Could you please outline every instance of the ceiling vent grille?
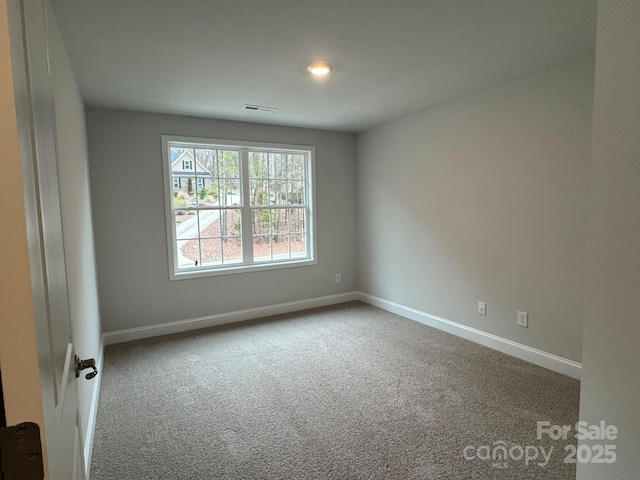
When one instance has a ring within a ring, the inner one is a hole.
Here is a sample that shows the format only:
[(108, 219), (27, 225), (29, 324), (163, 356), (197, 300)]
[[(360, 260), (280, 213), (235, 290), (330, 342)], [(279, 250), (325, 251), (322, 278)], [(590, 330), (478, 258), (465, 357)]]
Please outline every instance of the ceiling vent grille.
[(261, 106), (257, 105), (245, 104), (243, 108), (246, 110), (252, 111), (256, 111), (269, 113), (273, 113), (277, 111), (277, 108), (273, 107)]

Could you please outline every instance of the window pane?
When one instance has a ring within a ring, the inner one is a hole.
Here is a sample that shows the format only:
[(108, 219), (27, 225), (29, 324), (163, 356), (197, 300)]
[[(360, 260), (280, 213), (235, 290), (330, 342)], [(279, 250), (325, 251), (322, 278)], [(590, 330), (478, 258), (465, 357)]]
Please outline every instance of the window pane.
[(232, 236), (241, 235), (241, 217), (240, 210), (220, 210), (217, 209), (213, 210), (202, 210), (198, 212), (199, 226), (195, 226), (195, 233), (193, 237), (184, 237), (187, 238), (194, 238), (199, 235), (202, 238), (226, 236)]
[(213, 178), (208, 178), (203, 180), (202, 188), (197, 189), (197, 197), (198, 205), (203, 206), (217, 206), (219, 201), (219, 190), (218, 183), (217, 179)]
[(275, 258), (289, 257), (289, 219), (288, 210), (282, 209), (275, 209), (271, 211), (271, 224), (272, 246), (272, 251)]
[(216, 151), (213, 149), (206, 149), (200, 148), (195, 150), (195, 157), (196, 161), (195, 168), (199, 177), (214, 178), (218, 176), (217, 170)]
[(305, 189), (304, 182), (300, 181), (293, 181), (288, 184), (288, 202), (293, 205), (300, 204), (306, 204)]
[(287, 162), (286, 154), (282, 153), (271, 153), (269, 156), (269, 178), (274, 179), (283, 179), (287, 178), (286, 176)]
[(282, 180), (269, 180), (269, 195), (270, 201), (272, 205), (283, 205), (287, 204), (287, 182)]
[(249, 152), (249, 170), (250, 178), (263, 179), (268, 178), (267, 159), (267, 154), (259, 152)]
[(174, 196), (174, 204), (179, 204), (176, 206), (194, 206), (197, 204), (196, 197), (196, 186), (195, 177), (181, 177), (181, 183), (182, 187)]
[(226, 206), (235, 205), (241, 205), (240, 180), (236, 179), (219, 179), (219, 186), (220, 189), (219, 194), (219, 199), (220, 205)]
[(289, 257), (289, 231), (287, 210), (283, 209), (265, 209), (263, 210), (254, 211), (254, 260), (259, 261), (263, 261), (272, 259), (277, 260)]
[(222, 253), (221, 238), (210, 238), (201, 240), (202, 258), (203, 266), (218, 264), (222, 263)]
[(187, 179), (181, 178), (173, 177), (173, 186), (179, 186), (179, 189), (173, 188), (173, 205), (176, 207), (185, 207), (190, 205), (190, 198), (187, 192)]
[(222, 239), (223, 251), (223, 263), (237, 263), (242, 260), (242, 242), (240, 237), (229, 237)]
[(195, 178), (191, 177), (176, 177), (172, 177), (173, 195), (173, 202), (174, 206), (178, 207), (191, 206), (196, 204), (196, 187)]
[(271, 231), (271, 218), (270, 214), (271, 210), (267, 209), (254, 209), (252, 213), (253, 213), (253, 224), (252, 226), (254, 235), (258, 235), (269, 234)]
[(195, 191), (196, 187), (195, 178), (194, 160), (195, 150), (187, 148), (178, 148), (172, 147), (170, 150), (172, 181), (174, 200), (174, 206), (183, 206), (195, 204)]
[(240, 164), (238, 151), (218, 150), (218, 158), (219, 178), (240, 178)]
[(198, 237), (208, 237), (219, 236), (219, 210), (202, 210), (198, 212), (198, 219), (199, 223), (198, 227)]
[(250, 182), (250, 201), (252, 206), (257, 206), (268, 205), (269, 199), (268, 180), (255, 180), (251, 179)]
[(272, 244), (273, 260), (281, 260), (286, 259), (290, 257), (289, 250), (289, 235), (275, 235), (272, 239)]
[(303, 258), (308, 257), (306, 241), (306, 208), (293, 208), (288, 210), (289, 218), (290, 244), (290, 253), (292, 258), (298, 257)]
[(271, 209), (271, 231), (272, 235), (285, 234), (289, 232), (288, 217), (288, 210), (284, 209)]
[(267, 209), (257, 209), (253, 211), (253, 239), (254, 261), (259, 262), (273, 259), (273, 247), (282, 248), (281, 244), (283, 235), (279, 229), (282, 225), (282, 216), (279, 210)]
[(198, 221), (197, 212), (190, 210), (176, 210), (174, 213), (174, 217), (176, 232), (176, 239), (193, 239), (198, 237)]
[(180, 268), (192, 268), (200, 265), (200, 255), (199, 240), (195, 239), (196, 240), (177, 240), (177, 250), (178, 264)]
[(179, 155), (185, 150), (184, 148), (176, 147), (170, 147), (169, 150), (170, 157), (170, 161), (171, 163), (178, 158)]
[(288, 154), (288, 160), (287, 173), (289, 179), (297, 179), (301, 180), (305, 178), (304, 167), (305, 164), (304, 159), (304, 155), (300, 154)]
[(271, 246), (271, 239), (270, 235), (253, 235), (253, 253), (255, 262), (260, 262), (269, 261), (272, 259)]
[(193, 148), (177, 147), (171, 147), (169, 150), (171, 165), (172, 170), (182, 170), (182, 160), (193, 160)]
[(215, 264), (236, 263), (242, 260), (242, 243), (240, 237), (227, 237), (219, 238), (214, 238), (201, 239), (201, 247), (203, 266), (210, 266)]
[(290, 232), (295, 233), (302, 233), (306, 232), (306, 209), (302, 208), (293, 208), (288, 210), (289, 214)]
[(290, 234), (291, 257), (308, 257), (306, 246), (306, 235), (301, 233), (299, 234)]
[(241, 210), (232, 209), (220, 211), (220, 219), (217, 231), (213, 234), (216, 236), (228, 237), (241, 235)]

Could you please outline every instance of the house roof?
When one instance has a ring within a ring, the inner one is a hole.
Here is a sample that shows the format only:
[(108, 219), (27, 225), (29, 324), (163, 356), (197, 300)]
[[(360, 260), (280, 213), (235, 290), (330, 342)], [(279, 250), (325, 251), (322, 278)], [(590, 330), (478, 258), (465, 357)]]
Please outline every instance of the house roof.
[(208, 178), (213, 176), (211, 172), (199, 161), (195, 159), (196, 170), (186, 170), (182, 168), (183, 160), (187, 160), (194, 161), (194, 157), (190, 150), (186, 149), (171, 163), (172, 176), (177, 177), (182, 177), (180, 176), (191, 177), (195, 176), (197, 177)]

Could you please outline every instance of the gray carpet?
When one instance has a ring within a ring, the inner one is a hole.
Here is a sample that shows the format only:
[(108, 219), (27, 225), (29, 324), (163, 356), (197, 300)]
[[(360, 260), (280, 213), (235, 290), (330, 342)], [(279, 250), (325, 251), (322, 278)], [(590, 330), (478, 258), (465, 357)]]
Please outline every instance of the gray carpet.
[[(358, 302), (188, 333), (109, 346), (106, 350), (90, 480), (167, 479), (422, 479), (575, 479), (575, 466), (563, 463), (565, 442), (536, 439), (536, 422), (547, 420), (553, 424), (570, 425), (578, 420), (579, 382)], [(549, 464), (543, 467), (520, 460), (518, 446), (554, 447)], [(476, 458), (477, 447), (493, 446), (503, 440), (514, 456), (504, 464)]]

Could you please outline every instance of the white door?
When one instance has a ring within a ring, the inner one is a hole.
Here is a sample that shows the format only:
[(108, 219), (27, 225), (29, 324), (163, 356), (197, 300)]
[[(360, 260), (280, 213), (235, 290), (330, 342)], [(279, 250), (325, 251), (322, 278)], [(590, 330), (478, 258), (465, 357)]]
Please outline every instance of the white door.
[[(46, 447), (47, 478), (51, 480), (80, 480), (84, 478), (78, 424), (77, 399), (77, 380), (75, 374), (74, 348), (71, 333), (57, 167), (55, 117), (49, 57), (48, 27), (52, 14), (48, 0), (7, 0), (11, 40), (11, 48), (19, 142), (21, 151), (30, 266), (37, 346), (39, 360), (44, 430), (42, 434)], [(8, 389), (20, 386), (4, 385)]]

